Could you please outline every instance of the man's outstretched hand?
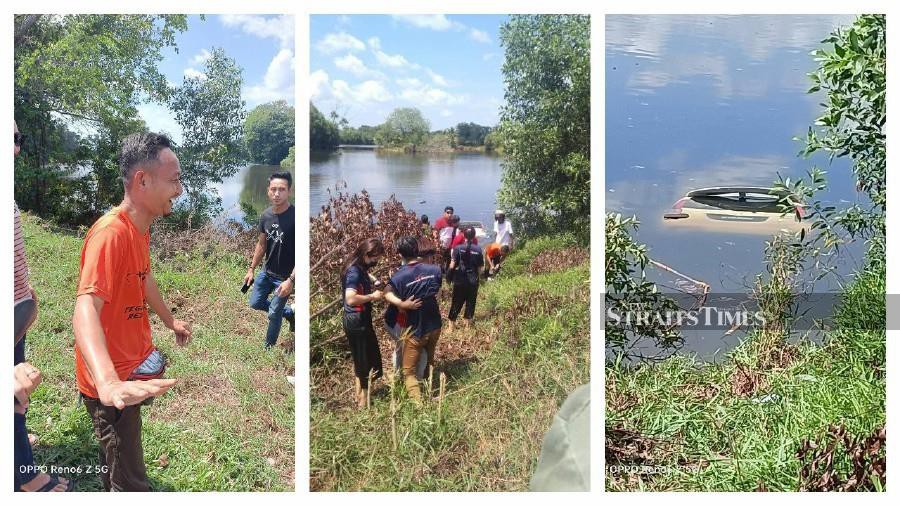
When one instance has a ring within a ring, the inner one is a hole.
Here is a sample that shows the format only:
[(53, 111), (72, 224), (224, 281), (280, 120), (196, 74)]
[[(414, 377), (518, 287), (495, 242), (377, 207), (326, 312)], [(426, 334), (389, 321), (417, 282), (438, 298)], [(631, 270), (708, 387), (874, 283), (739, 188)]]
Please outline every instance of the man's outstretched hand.
[(174, 320), (172, 327), (176, 337), (176, 343), (180, 346), (185, 346), (190, 342), (192, 335), (192, 328), (190, 323), (180, 320)]
[(113, 406), (119, 409), (123, 409), (127, 406), (139, 404), (150, 397), (157, 397), (162, 395), (171, 387), (176, 383), (176, 379), (153, 379), (144, 381), (117, 381), (98, 386), (98, 393), (102, 404), (108, 406)]

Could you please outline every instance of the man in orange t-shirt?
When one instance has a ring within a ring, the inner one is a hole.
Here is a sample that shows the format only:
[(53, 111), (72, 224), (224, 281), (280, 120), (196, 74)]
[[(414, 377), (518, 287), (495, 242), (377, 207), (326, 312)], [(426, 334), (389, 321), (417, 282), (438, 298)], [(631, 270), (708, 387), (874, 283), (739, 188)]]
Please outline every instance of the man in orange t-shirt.
[(149, 491), (142, 449), (140, 405), (149, 398), (163, 394), (175, 383), (174, 379), (131, 380), (134, 371), (150, 358), (155, 361), (159, 358), (152, 341), (147, 305), (158, 315), (166, 326), (174, 331), (178, 345), (186, 345), (192, 335), (189, 323), (175, 319), (163, 300), (150, 268), (149, 243), (149, 228), (154, 219), (171, 213), (174, 199), (181, 195), (180, 165), (167, 136), (151, 133), (138, 133), (125, 137), (120, 155), (120, 167), (125, 190), (123, 202), (96, 221), (85, 237), (73, 324), (75, 336), (76, 376), (78, 387), (100, 443), (102, 480), (107, 491)]
[(510, 249), (508, 245), (501, 245), (495, 242), (488, 245), (485, 249), (485, 266), (484, 277), (490, 277), (496, 275), (503, 261), (507, 256)]

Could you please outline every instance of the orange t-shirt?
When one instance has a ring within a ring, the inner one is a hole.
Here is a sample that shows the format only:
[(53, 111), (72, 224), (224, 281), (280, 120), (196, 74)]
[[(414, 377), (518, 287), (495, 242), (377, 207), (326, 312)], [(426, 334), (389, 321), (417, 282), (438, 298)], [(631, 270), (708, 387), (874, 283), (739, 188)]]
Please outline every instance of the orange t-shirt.
[(501, 245), (495, 242), (490, 244), (486, 247), (485, 252), (486, 257), (490, 257), (493, 260), (497, 259), (501, 254)]
[[(86, 235), (81, 257), (80, 274), (77, 296), (91, 294), (102, 299), (105, 303), (100, 313), (100, 321), (106, 340), (106, 346), (119, 378), (123, 381), (154, 351), (144, 293), (144, 282), (150, 271), (149, 232), (142, 234), (137, 230), (125, 211), (116, 207), (95, 222)], [(80, 392), (97, 399), (98, 394), (89, 370), (76, 343), (76, 379)]]

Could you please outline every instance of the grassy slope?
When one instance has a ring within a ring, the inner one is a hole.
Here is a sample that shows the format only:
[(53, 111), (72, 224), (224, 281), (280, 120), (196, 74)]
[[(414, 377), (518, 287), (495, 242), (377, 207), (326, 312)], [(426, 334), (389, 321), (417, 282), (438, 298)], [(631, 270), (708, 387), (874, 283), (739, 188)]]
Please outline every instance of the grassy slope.
[[(560, 272), (531, 276), (524, 271), (532, 257), (547, 248), (561, 246), (552, 239), (533, 240), (511, 256), (498, 280), (481, 285), (473, 332), (443, 333), (438, 344), (435, 378), (443, 371), (448, 379), (442, 407), (438, 401), (438, 380), (434, 379), (434, 399), (419, 411), (408, 400), (398, 378), (394, 388), (382, 387), (373, 396), (373, 408), (358, 412), (351, 407), (352, 368), (348, 356), (334, 353), (312, 367), (310, 455), (311, 489), (316, 490), (419, 490), (424, 491), (527, 490), (544, 436), (559, 405), (573, 389), (589, 380), (588, 264)], [(390, 367), (390, 355), (385, 355), (386, 376)], [(494, 330), (497, 318), (507, 322)]]
[[(682, 356), (658, 364), (629, 369), (623, 366), (606, 364), (606, 427), (638, 432), (658, 440), (647, 453), (635, 461), (672, 467), (669, 474), (614, 476), (607, 472), (607, 490), (734, 490), (753, 491), (762, 484), (767, 490), (798, 490), (800, 463), (795, 453), (805, 438), (819, 439), (830, 424), (844, 424), (852, 434), (867, 435), (885, 424), (885, 332), (866, 330), (884, 326), (884, 271), (866, 273), (849, 291), (825, 346), (806, 345), (799, 349), (799, 357), (782, 369), (763, 371), (769, 386), (749, 396), (732, 395), (731, 378), (736, 363), (753, 364), (755, 355), (752, 341), (744, 343), (720, 365), (704, 365)], [(698, 465), (699, 473), (685, 467), (677, 471), (679, 464)], [(778, 396), (776, 401), (758, 402), (770, 393)]]
[[(284, 378), (293, 372), (293, 356), (278, 347), (269, 352), (263, 351), (266, 317), (250, 309), (238, 288), (246, 266), (245, 258), (210, 247), (206, 251), (177, 255), (164, 261), (153, 260), (153, 269), (162, 293), (177, 317), (193, 323), (194, 339), (185, 349), (176, 347), (173, 334), (152, 316), (155, 344), (171, 359), (166, 375), (180, 381), (150, 407), (143, 407), (143, 446), (152, 488), (159, 490), (294, 490), (294, 389)], [(43, 370), (44, 382), (34, 394), (28, 417), (29, 430), (40, 437), (34, 460), (41, 465), (96, 466), (98, 449), (85, 408), (79, 404), (74, 375), (74, 354), (71, 321), (82, 239), (51, 232), (35, 218), (25, 215), (23, 223), (32, 281), (40, 300), (39, 320), (27, 336), (27, 359)], [(78, 479), (77, 490), (99, 490), (101, 486), (98, 475), (68, 473)]]

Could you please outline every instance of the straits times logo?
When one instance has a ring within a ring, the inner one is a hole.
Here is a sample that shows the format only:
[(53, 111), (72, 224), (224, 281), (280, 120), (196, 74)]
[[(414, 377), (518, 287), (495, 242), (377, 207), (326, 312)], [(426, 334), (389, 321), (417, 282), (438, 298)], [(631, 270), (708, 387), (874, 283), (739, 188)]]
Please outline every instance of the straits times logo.
[(606, 323), (616, 326), (623, 325), (627, 327), (679, 327), (720, 328), (749, 327), (763, 327), (768, 323), (764, 312), (706, 306), (695, 310), (683, 310), (655, 311), (636, 309), (625, 309), (617, 307), (606, 307)]

